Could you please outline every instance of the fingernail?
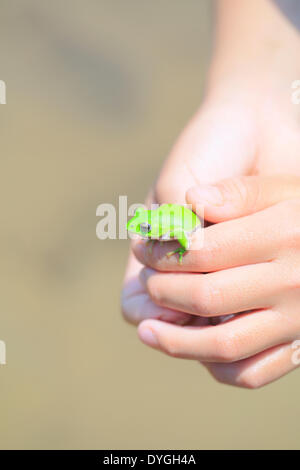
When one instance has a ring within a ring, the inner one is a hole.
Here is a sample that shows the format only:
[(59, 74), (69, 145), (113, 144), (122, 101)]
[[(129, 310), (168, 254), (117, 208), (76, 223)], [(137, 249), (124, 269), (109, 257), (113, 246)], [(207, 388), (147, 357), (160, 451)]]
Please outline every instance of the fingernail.
[(220, 206), (224, 204), (224, 199), (222, 193), (217, 185), (202, 185), (200, 186), (194, 187), (189, 190), (189, 199), (193, 200), (200, 204), (205, 202), (211, 205)]
[(151, 329), (147, 328), (144, 328), (139, 331), (139, 336), (143, 343), (152, 347), (158, 347), (159, 344), (155, 335)]

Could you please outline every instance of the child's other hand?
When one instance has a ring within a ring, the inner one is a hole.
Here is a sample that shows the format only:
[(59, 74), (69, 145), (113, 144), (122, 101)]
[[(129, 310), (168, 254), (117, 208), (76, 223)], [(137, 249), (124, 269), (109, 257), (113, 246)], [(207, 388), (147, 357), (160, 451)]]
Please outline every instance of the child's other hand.
[[(224, 0), (218, 2), (214, 52), (207, 79), (205, 94), (202, 106), (184, 130), (166, 161), (154, 187), (157, 203), (184, 203), (186, 191), (192, 186), (207, 183), (214, 183), (226, 178), (254, 175), (260, 176), (287, 173), (293, 175), (300, 175), (299, 107), (291, 102), (291, 85), (299, 76), (299, 35), (271, 2), (257, 0), (246, 2)], [(289, 222), (286, 226), (286, 232), (278, 230), (284, 228), (285, 221), (293, 209), (282, 210), (275, 222), (271, 217), (275, 232), (268, 228), (264, 217), (255, 233), (251, 227), (245, 239), (245, 231), (240, 221), (223, 222), (219, 227), (236, 227), (235, 231), (220, 232), (218, 225), (209, 227), (206, 231), (206, 259), (202, 250), (198, 260), (190, 253), (185, 254), (182, 270), (206, 269), (218, 272), (199, 277), (221, 276), (223, 270), (235, 265), (235, 269), (254, 270), (253, 255), (264, 257), (274, 246), (276, 233), (280, 239), (280, 233), (288, 235)], [(122, 309), (124, 317), (132, 323), (138, 323), (147, 318), (166, 318), (169, 322), (190, 323), (194, 316), (179, 310), (164, 307), (163, 317), (161, 308), (151, 299), (139, 277), (143, 265), (135, 260), (131, 251), (122, 293)], [(218, 365), (210, 362), (210, 370), (222, 380), (236, 384), (261, 385), (287, 372), (288, 366), (293, 367), (290, 361), (290, 347), (286, 345), (288, 360), (276, 346), (272, 357), (269, 349), (264, 353), (260, 353), (260, 363), (256, 356), (233, 363)], [(179, 260), (174, 256), (167, 263), (164, 256), (160, 261), (154, 257), (170, 247), (153, 248), (154, 258), (140, 255), (140, 259), (161, 270), (177, 270)], [(181, 343), (175, 341), (177, 332), (200, 334), (202, 330), (190, 330), (158, 322), (147, 322), (148, 326), (155, 324), (161, 328), (166, 328), (161, 335), (174, 329), (174, 355)], [(243, 337), (235, 343), (219, 335), (221, 349), (229, 359), (235, 358), (233, 347), (240, 347)], [(211, 328), (204, 328), (203, 333), (219, 332), (222, 326), (240, 325), (250, 317), (243, 315), (229, 323)], [(216, 209), (211, 214), (211, 220), (216, 222), (231, 217), (224, 209), (223, 219)], [(260, 229), (264, 243), (260, 251), (255, 239)], [(282, 274), (280, 267), (284, 259), (275, 257), (272, 267), (278, 265), (278, 275)], [(242, 306), (246, 298), (241, 291), (235, 295)], [(203, 325), (207, 324), (207, 317), (197, 315), (195, 319)], [(257, 268), (266, 269), (269, 264), (260, 260)], [(226, 303), (229, 310), (238, 308), (232, 304), (234, 298)], [(237, 244), (232, 247), (232, 237), (235, 233)], [(272, 310), (266, 309), (264, 315), (272, 315)], [(251, 297), (250, 288), (244, 292)], [(251, 248), (245, 252), (246, 243)], [(140, 328), (145, 333), (145, 323)], [(270, 283), (267, 277), (266, 290)], [(211, 308), (209, 300), (205, 306)], [(211, 255), (207, 248), (211, 245)], [(282, 318), (290, 318), (284, 313)], [(209, 210), (206, 206), (206, 216)], [(219, 297), (214, 295), (213, 300)]]
[[(254, 388), (263, 385), (280, 377), (296, 367), (292, 360), (292, 342), (300, 337), (300, 178), (288, 177), (247, 177), (228, 179), (215, 186), (200, 186), (187, 192), (187, 201), (195, 205), (202, 203), (205, 207), (205, 217), (216, 224), (204, 229), (204, 247), (198, 251), (191, 250), (184, 256), (182, 266), (178, 264), (175, 256), (169, 259), (163, 255), (170, 249), (169, 243), (155, 247), (150, 255), (141, 242), (135, 246), (135, 254), (142, 263), (151, 266), (141, 272), (140, 279), (153, 302), (159, 306), (205, 318), (240, 313), (230, 320), (215, 326), (196, 324), (182, 327), (155, 320), (144, 320), (139, 327), (140, 338), (147, 344), (172, 356), (200, 360), (218, 380), (229, 384)], [(155, 270), (172, 271), (172, 273), (162, 273)]]

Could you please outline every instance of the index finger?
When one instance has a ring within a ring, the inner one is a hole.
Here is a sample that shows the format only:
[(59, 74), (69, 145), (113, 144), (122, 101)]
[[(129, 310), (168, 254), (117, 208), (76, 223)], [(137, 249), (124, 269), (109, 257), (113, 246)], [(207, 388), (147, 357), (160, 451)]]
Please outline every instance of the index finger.
[(276, 205), (255, 214), (209, 226), (203, 229), (204, 233), (204, 243), (202, 234), (194, 233), (190, 250), (183, 255), (182, 265), (175, 254), (168, 258), (167, 253), (179, 247), (177, 242), (171, 242), (155, 243), (151, 250), (144, 241), (138, 241), (133, 246), (134, 254), (141, 263), (160, 271), (203, 272), (209, 272), (249, 264), (266, 262), (274, 258), (280, 237), (282, 222), (285, 210), (284, 203)]

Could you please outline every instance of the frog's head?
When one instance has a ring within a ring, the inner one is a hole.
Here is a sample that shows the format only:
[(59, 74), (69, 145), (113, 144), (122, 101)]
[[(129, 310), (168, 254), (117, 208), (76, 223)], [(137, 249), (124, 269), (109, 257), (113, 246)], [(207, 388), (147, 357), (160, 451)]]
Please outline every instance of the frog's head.
[(128, 221), (127, 226), (127, 230), (131, 233), (137, 234), (138, 235), (144, 238), (151, 238), (151, 230), (152, 232), (151, 223), (151, 211), (143, 208), (138, 208), (135, 213), (133, 217)]

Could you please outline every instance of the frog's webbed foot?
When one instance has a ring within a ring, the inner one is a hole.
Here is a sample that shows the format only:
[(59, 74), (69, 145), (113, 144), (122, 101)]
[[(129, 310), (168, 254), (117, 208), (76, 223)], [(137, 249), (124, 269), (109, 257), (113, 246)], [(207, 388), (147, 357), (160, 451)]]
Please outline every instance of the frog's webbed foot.
[(182, 263), (183, 254), (188, 250), (184, 249), (186, 248), (180, 247), (179, 248), (173, 251), (167, 253), (166, 255), (167, 257), (171, 257), (173, 255), (177, 253), (179, 254), (179, 264), (183, 264)]
[(183, 254), (189, 249), (190, 243), (187, 233), (185, 232), (180, 228), (179, 229), (175, 229), (172, 235), (175, 237), (180, 245), (179, 248), (171, 252), (167, 253), (167, 257), (169, 257), (177, 253), (179, 254), (179, 264), (183, 264), (182, 263)]

